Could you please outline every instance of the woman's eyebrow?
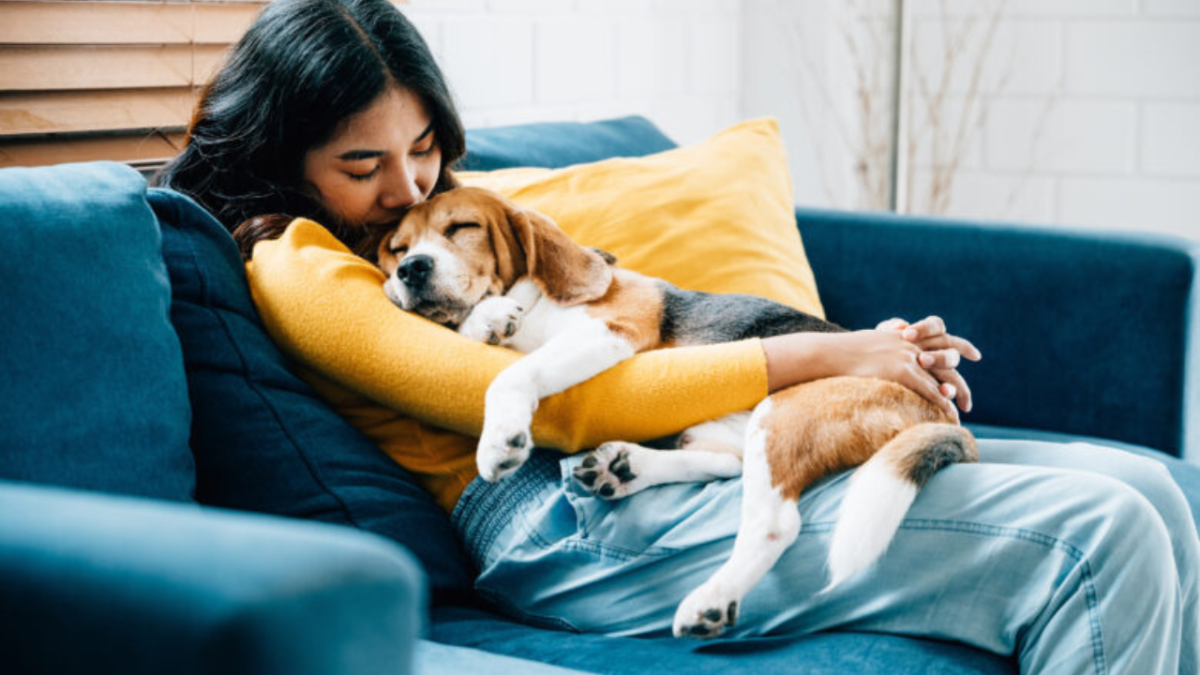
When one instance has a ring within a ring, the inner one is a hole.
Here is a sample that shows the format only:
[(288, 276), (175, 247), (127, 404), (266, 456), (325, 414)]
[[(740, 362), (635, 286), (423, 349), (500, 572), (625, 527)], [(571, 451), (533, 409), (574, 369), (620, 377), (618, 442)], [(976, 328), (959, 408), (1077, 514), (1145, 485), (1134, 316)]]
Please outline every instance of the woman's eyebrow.
[(386, 152), (378, 150), (352, 150), (337, 156), (341, 160), (350, 161), (374, 158), (384, 156)]
[[(338, 155), (338, 159), (345, 161), (353, 161), (357, 160), (370, 159), (383, 156), (388, 153), (380, 150), (351, 150)], [(434, 130), (434, 124), (430, 123), (425, 129), (413, 142), (417, 143), (431, 134)]]

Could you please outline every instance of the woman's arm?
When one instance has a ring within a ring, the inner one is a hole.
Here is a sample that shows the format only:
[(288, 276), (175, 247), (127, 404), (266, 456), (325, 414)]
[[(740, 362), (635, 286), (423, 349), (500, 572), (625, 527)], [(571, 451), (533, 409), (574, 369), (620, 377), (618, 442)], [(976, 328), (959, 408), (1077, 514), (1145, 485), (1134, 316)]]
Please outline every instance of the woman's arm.
[[(290, 356), (321, 375), (385, 405), (437, 426), (476, 436), (482, 428), (485, 391), (497, 374), (522, 356), (515, 352), (474, 342), (429, 321), (398, 310), (381, 291), (383, 276), (375, 267), (350, 253), (327, 230), (310, 221), (296, 220), (279, 240), (258, 242), (247, 268), (251, 291), (268, 332)], [(584, 383), (540, 402), (532, 430), (537, 444), (573, 451), (617, 438), (639, 440), (657, 437), (733, 412), (749, 409), (768, 394), (766, 357), (759, 340), (643, 353)]]
[[(398, 310), (381, 291), (383, 276), (374, 266), (352, 254), (326, 230), (312, 221), (296, 220), (279, 239), (260, 241), (247, 268), (251, 291), (268, 332), (289, 355), (320, 375), (367, 397), (426, 422), (475, 437), (482, 429), (485, 392), (496, 375), (523, 356), (509, 350), (481, 344), (426, 320)], [(638, 441), (659, 437), (734, 412), (750, 409), (769, 393), (791, 385), (833, 375), (860, 375), (892, 380), (913, 389), (955, 416), (953, 405), (939, 389), (937, 379), (918, 362), (922, 340), (906, 341), (898, 330), (834, 334), (805, 333), (701, 347), (689, 347), (643, 353), (575, 387), (543, 400), (533, 420), (535, 443), (572, 452), (617, 438)], [(940, 330), (923, 330), (933, 341), (928, 348), (945, 347), (944, 325)]]

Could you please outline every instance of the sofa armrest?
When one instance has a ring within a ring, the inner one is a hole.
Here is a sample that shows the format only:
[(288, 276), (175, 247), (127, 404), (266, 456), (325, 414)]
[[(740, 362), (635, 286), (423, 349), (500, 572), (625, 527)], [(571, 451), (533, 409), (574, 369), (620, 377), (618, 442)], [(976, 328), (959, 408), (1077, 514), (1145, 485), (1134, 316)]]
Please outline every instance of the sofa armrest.
[(0, 481), (0, 634), (5, 635), (5, 668), (11, 672), (238, 673), (317, 673), (411, 672), (415, 642), (425, 610), (424, 578), (410, 555), (390, 542), (345, 528), (192, 506)]
[(1108, 232), (1086, 232), (875, 213), (797, 209), (797, 221), (830, 319), (852, 328), (869, 327), (893, 315), (915, 320), (934, 313), (945, 318), (952, 332), (971, 339), (984, 353), (984, 361), (962, 367), (977, 403), (965, 422), (1097, 436), (1146, 446), (1200, 462), (1200, 246), (1181, 238)]

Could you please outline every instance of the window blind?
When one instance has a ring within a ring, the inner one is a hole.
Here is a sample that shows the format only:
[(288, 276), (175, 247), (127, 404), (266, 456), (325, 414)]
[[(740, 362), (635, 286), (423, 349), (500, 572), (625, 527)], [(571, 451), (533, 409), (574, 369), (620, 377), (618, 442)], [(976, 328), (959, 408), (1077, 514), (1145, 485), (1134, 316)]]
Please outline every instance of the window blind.
[(266, 0), (137, 2), (105, 0), (0, 0), (0, 167), (109, 159), (152, 168), (174, 155), (181, 146), (187, 123), (200, 88), (217, 68), (228, 46), (237, 41), (259, 12)]

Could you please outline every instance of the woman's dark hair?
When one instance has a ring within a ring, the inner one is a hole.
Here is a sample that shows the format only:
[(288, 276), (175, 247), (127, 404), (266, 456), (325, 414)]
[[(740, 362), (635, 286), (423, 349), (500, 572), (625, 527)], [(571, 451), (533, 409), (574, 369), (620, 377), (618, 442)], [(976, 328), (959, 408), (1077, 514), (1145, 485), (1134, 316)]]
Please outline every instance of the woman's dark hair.
[[(388, 0), (277, 0), (269, 4), (229, 54), (225, 63), (203, 92), (190, 125), (186, 148), (154, 177), (154, 182), (188, 195), (210, 211), (230, 232), (247, 219), (266, 214), (285, 214), (317, 219), (351, 248), (361, 250), (365, 233), (340, 223), (323, 210), (302, 176), (306, 152), (330, 140), (342, 121), (367, 107), (391, 85), (416, 94), (431, 119), (443, 163), (434, 194), (453, 187), (454, 179), (449, 167), (465, 153), (465, 135), (446, 83), (428, 47), (412, 24)], [(239, 247), (247, 258), (254, 242), (281, 234), (278, 219), (257, 219), (258, 226), (238, 231)]]

